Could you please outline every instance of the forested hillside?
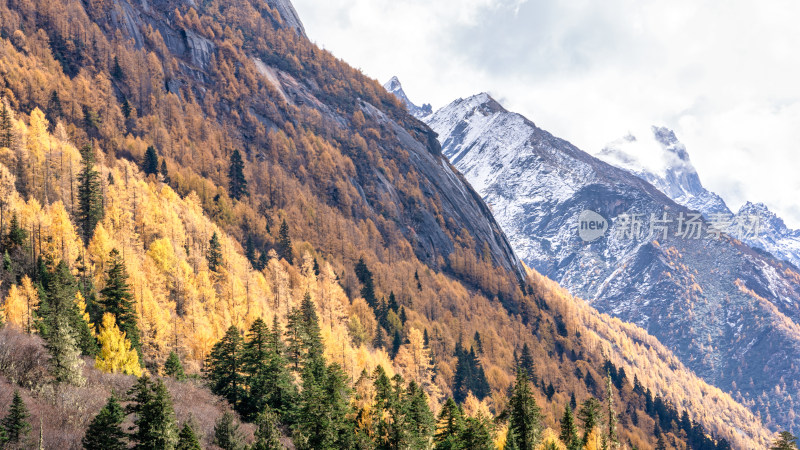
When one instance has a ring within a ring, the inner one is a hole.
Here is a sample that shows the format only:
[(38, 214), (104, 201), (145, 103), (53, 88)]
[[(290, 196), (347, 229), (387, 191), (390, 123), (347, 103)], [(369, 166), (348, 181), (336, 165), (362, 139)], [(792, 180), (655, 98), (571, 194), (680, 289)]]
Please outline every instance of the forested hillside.
[(6, 325), (0, 337), (0, 406), (10, 411), (3, 439), (26, 448), (42, 439), (46, 448), (114, 448), (101, 443), (116, 439), (148, 448), (171, 448), (197, 434), (204, 447), (238, 448), (231, 441), (245, 440), (257, 447), (466, 448), (533, 448), (549, 442), (559, 448), (634, 447), (763, 448), (770, 435), (747, 410), (698, 380), (643, 331), (611, 321), (523, 270), (483, 202), (441, 156), (433, 134), (376, 83), (310, 43), (263, 1), (207, 2), (197, 10), (183, 3), (1, 1), (0, 6), (0, 182), (1, 290)]

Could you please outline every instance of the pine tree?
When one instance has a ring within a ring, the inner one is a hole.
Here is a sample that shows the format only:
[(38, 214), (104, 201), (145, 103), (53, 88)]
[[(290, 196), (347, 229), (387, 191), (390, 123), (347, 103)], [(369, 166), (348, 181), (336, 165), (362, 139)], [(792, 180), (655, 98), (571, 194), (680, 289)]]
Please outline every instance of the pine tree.
[(168, 170), (165, 159), (162, 159), (161, 162), (159, 171), (165, 184), (169, 184), (171, 180), (170, 179)]
[(103, 311), (113, 315), (120, 330), (124, 332), (131, 345), (138, 352), (140, 362), (142, 357), (140, 334), (134, 304), (134, 299), (127, 282), (128, 276), (124, 262), (116, 249), (111, 249), (107, 266), (105, 287), (100, 292), (100, 301)]
[(242, 353), (243, 343), (239, 331), (235, 326), (231, 326), (221, 340), (214, 345), (206, 361), (206, 375), (209, 380), (212, 392), (227, 399), (234, 408), (239, 408), (241, 402), (244, 398), (242, 368)]
[(239, 150), (234, 150), (231, 156), (231, 165), (228, 171), (228, 192), (233, 200), (241, 200), (243, 196), (244, 198), (251, 194), (247, 189), (247, 180), (244, 176), (244, 163), (242, 160), (242, 156)]
[(255, 434), (256, 440), (250, 450), (283, 450), (285, 447), (280, 440), (281, 435), (276, 426), (277, 418), (275, 414), (270, 409), (265, 409), (257, 418), (256, 423), (258, 428)]
[(519, 359), (518, 368), (519, 368), (525, 371), (528, 378), (531, 382), (536, 383), (536, 378), (534, 372), (534, 364), (530, 349), (526, 342), (523, 346), (521, 354)]
[[(76, 281), (65, 261), (61, 260), (52, 271), (48, 271), (44, 261), (40, 261), (38, 275), (41, 285), (40, 300), (36, 313), (38, 317), (36, 324), (38, 331), (48, 344), (66, 351), (65, 342), (59, 342), (54, 334), (70, 334), (70, 340), (83, 354), (92, 356), (98, 352), (97, 343), (76, 301), (78, 291)], [(69, 329), (56, 331), (63, 323)]]
[(260, 318), (252, 323), (243, 351), (243, 369), (244, 383), (248, 389), (246, 401), (242, 411), (245, 418), (253, 418), (266, 409), (271, 409), (283, 415), (289, 414), (297, 395), (290, 372), (287, 367), (288, 363), (283, 354), (283, 344), (280, 338), (281, 333), (276, 315), (273, 319), (273, 329), (269, 329)]
[(516, 380), (509, 403), (510, 413), (510, 424), (509, 428), (514, 431), (520, 449), (527, 450), (535, 448), (539, 443), (542, 437), (541, 413), (532, 392), (530, 383), (524, 370), (518, 370)]
[(493, 427), (490, 419), (482, 415), (465, 418), (464, 428), (459, 437), (459, 441), (463, 449), (491, 449), (495, 448), (493, 440)]
[(249, 262), (255, 267), (257, 262), (255, 251), (255, 246), (253, 240), (252, 235), (248, 234), (245, 246), (245, 255)]
[(164, 374), (170, 377), (172, 377), (180, 381), (186, 378), (186, 377), (180, 358), (176, 352), (171, 351), (165, 363), (164, 368)]
[(355, 272), (359, 281), (363, 284), (360, 293), (362, 298), (366, 301), (368, 305), (374, 309), (377, 308), (378, 304), (375, 293), (373, 277), (372, 273), (368, 268), (362, 257), (360, 258), (355, 267)]
[(19, 391), (15, 391), (12, 402), (9, 408), (8, 414), (4, 417), (0, 423), (4, 432), (5, 437), (4, 442), (15, 444), (20, 442), (31, 430), (31, 426), (28, 420), (30, 415)]
[(604, 449), (615, 449), (620, 447), (619, 438), (617, 432), (617, 419), (614, 407), (614, 403), (612, 382), (610, 374), (606, 378), (606, 419), (605, 428), (602, 439), (602, 445)]
[(221, 245), (216, 231), (215, 230), (209, 242), (209, 247), (207, 251), (206, 257), (208, 264), (209, 270), (213, 272), (217, 272), (221, 268), (222, 262), (222, 258)]
[(409, 442), (412, 448), (427, 448), (433, 434), (435, 423), (435, 418), (428, 404), (428, 398), (424, 391), (412, 380), (407, 388), (406, 397), (405, 413), (406, 424), (409, 434)]
[(483, 346), (480, 334), (478, 331), (476, 331), (473, 338), (475, 345), (478, 354), (483, 354), (484, 352), (483, 350)]
[(452, 398), (448, 398), (440, 411), (437, 421), (436, 432), (434, 438), (435, 448), (438, 450), (453, 450), (462, 448), (460, 445), (459, 439), (463, 431), (464, 423), (463, 413), (460, 408)]
[(5, 99), (0, 99), (0, 147), (10, 148), (13, 146), (14, 140), (13, 127), (11, 121), (11, 117), (12, 115)]
[(144, 160), (142, 163), (142, 169), (145, 175), (157, 175), (159, 167), (158, 158), (155, 148), (152, 146), (148, 146), (145, 153)]
[(109, 397), (108, 401), (95, 417), (89, 425), (82, 441), (84, 449), (89, 450), (122, 450), (127, 449), (127, 445), (125, 441), (126, 435), (121, 427), (125, 414), (116, 396), (113, 394)]
[(284, 218), (281, 225), (279, 230), (278, 245), (278, 255), (282, 258), (286, 260), (289, 264), (293, 264), (293, 248), (291, 239), (289, 235), (289, 228), (287, 223)]
[(779, 433), (778, 437), (770, 448), (770, 450), (798, 450), (797, 439), (799, 439), (787, 431), (783, 431)]
[(82, 159), (82, 165), (80, 173), (78, 175), (78, 194), (79, 206), (77, 219), (83, 240), (87, 246), (93, 235), (95, 227), (102, 219), (104, 214), (101, 193), (101, 185), (100, 174), (94, 169), (94, 154), (91, 146), (84, 146), (81, 151)]
[(27, 233), (24, 228), (20, 227), (16, 212), (13, 212), (10, 223), (9, 231), (5, 239), (4, 246), (8, 248), (18, 247), (22, 248), (25, 244), (27, 239)]
[(346, 375), (336, 363), (326, 367), (322, 354), (311, 353), (304, 366), (301, 378), (302, 386), (298, 403), (297, 419), (294, 426), (297, 447), (301, 449), (344, 448), (351, 448), (355, 441), (355, 431), (354, 424), (349, 418), (354, 412), (349, 400), (350, 392)]
[(563, 414), (560, 425), (561, 425), (559, 438), (567, 448), (567, 450), (579, 450), (582, 448), (583, 444), (578, 435), (578, 431), (574, 419), (572, 411), (569, 405), (567, 405)]
[(174, 450), (178, 440), (178, 432), (171, 400), (166, 388), (161, 379), (153, 384), (146, 375), (138, 379), (136, 383), (129, 392), (131, 403), (127, 408), (127, 412), (135, 415), (134, 423), (135, 431), (129, 436), (135, 444), (133, 448), (137, 450)]
[(191, 423), (187, 421), (182, 428), (178, 435), (178, 441), (175, 450), (202, 450), (198, 437)]
[(249, 196), (249, 193), (246, 179), (243, 172), (244, 164), (240, 153), (238, 150), (234, 150), (231, 156), (228, 175), (229, 179), (229, 194), (232, 199), (237, 200), (241, 200), (242, 197)]
[(453, 390), (454, 398), (458, 403), (462, 403), (467, 397), (470, 391), (474, 394), (478, 400), (481, 400), (490, 394), (490, 388), (482, 366), (473, 348), (468, 351), (464, 350), (458, 343), (455, 353), (457, 360), (453, 383), (454, 385)]
[(51, 355), (50, 364), (51, 373), (57, 382), (61, 382), (78, 386), (83, 385), (85, 380), (82, 374), (82, 369), (84, 362), (80, 357), (80, 351), (75, 340), (73, 331), (66, 318), (62, 316), (57, 316), (50, 331), (46, 342), (46, 346)]
[(584, 401), (578, 414), (578, 418), (583, 422), (583, 427), (584, 433), (583, 440), (584, 446), (588, 441), (589, 436), (597, 425), (600, 413), (601, 406), (598, 400), (593, 397), (591, 397)]
[(218, 446), (223, 450), (243, 450), (245, 447), (242, 434), (240, 430), (240, 426), (237, 422), (234, 415), (227, 410), (217, 421), (214, 428), (214, 439), (213, 443)]

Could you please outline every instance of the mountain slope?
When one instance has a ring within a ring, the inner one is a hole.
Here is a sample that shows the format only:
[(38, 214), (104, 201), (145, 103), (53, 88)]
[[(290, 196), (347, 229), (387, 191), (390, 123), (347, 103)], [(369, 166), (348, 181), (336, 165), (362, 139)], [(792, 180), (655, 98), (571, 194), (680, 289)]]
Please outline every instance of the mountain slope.
[(725, 229), (727, 233), (754, 248), (765, 250), (780, 259), (790, 262), (796, 267), (800, 267), (800, 230), (791, 230), (763, 204), (754, 204), (747, 202), (734, 216), (719, 195), (704, 188), (701, 183), (696, 170), (692, 165), (684, 145), (680, 143), (672, 131), (662, 127), (652, 127), (651, 133), (639, 138), (631, 135), (607, 145), (597, 156), (599, 159), (626, 170), (647, 181), (678, 203), (690, 209), (700, 211), (709, 220), (719, 217), (722, 222), (727, 222)]
[[(456, 101), (425, 119), (439, 135), (445, 153), (488, 203), (523, 261), (604, 312), (641, 326), (667, 346), (689, 367), (705, 380), (729, 392), (761, 413), (774, 426), (793, 428), (799, 426), (794, 418), (799, 406), (790, 393), (800, 385), (800, 374), (794, 362), (800, 355), (800, 286), (795, 269), (729, 239), (707, 239), (707, 223), (703, 223), (702, 239), (688, 239), (696, 234), (684, 224), (681, 230), (687, 236), (676, 236), (679, 214), (688, 219), (689, 211), (637, 176), (604, 163), (539, 128), (521, 115), (510, 113), (485, 93)], [(579, 238), (579, 218), (585, 210), (595, 211), (609, 224), (604, 236), (591, 242)], [(650, 229), (652, 214), (659, 220), (665, 212), (671, 220), (666, 236), (661, 228)]]
[[(325, 359), (340, 366), (346, 379), (342, 394), (358, 380), (362, 369), (372, 370), (378, 364), (412, 379), (420, 376), (400, 350), (423, 329), (429, 338), (425, 348), (436, 356), (435, 382), (424, 384), (434, 410), (440, 405), (439, 394), (450, 396), (463, 374), (464, 347), (473, 347), (489, 389), (478, 408), (498, 415), (504, 410), (516, 367), (513, 354), (529, 346), (544, 425), (554, 428), (572, 394), (580, 401), (606, 395), (601, 381), (611, 368), (597, 343), (613, 347), (610, 337), (583, 339), (588, 330), (549, 305), (545, 288), (526, 274), (485, 204), (442, 156), (432, 131), (406, 112), (402, 104), (373, 81), (314, 45), (282, 20), (280, 12), (261, 1), (212, 1), (196, 5), (166, 1), (150, 5), (124, 1), (79, 3), (57, 0), (20, 3), (0, 0), (0, 87), (17, 117), (12, 119), (12, 145), (0, 152), (0, 162), (16, 176), (5, 186), (24, 229), (33, 230), (14, 256), (15, 271), (0, 289), (25, 288), (24, 275), (33, 275), (38, 256), (41, 271), (61, 262), (81, 277), (88, 301), (104, 287), (103, 270), (110, 248), (119, 247), (130, 265), (137, 324), (141, 325), (144, 367), (156, 374), (172, 349), (185, 360), (189, 371), (196, 374), (212, 345), (232, 326), (247, 328), (259, 318), (287, 327), (291, 311), (309, 296), (319, 318)], [(643, 351), (635, 363), (655, 368), (653, 378), (643, 371), (636, 393), (629, 378), (616, 375), (621, 438), (642, 448), (655, 446), (653, 413), (667, 426), (683, 411), (738, 448), (763, 447), (770, 434), (753, 415), (682, 368)], [(77, 147), (92, 143), (101, 175), (97, 188), (106, 213), (85, 246), (76, 236)], [(598, 321), (603, 333), (634, 346), (635, 339)], [(674, 427), (663, 431), (671, 446), (686, 445), (683, 432)], [(642, 385), (653, 391), (663, 409), (647, 411)], [(143, 173), (154, 153), (162, 164), (157, 173)], [(712, 417), (698, 406), (704, 398), (715, 398)], [(634, 362), (620, 359), (613, 363), (634, 374)], [(663, 381), (673, 374), (684, 382), (675, 386)], [(372, 273), (374, 284), (369, 289), (365, 267)], [(675, 404), (667, 409), (663, 397)]]

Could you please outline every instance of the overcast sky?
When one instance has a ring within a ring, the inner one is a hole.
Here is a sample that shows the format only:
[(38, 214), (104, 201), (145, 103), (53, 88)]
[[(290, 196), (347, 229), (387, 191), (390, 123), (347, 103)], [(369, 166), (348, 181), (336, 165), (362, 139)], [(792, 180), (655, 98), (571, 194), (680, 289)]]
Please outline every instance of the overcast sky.
[(457, 98), (487, 91), (508, 109), (525, 115), (539, 126), (593, 154), (609, 142), (656, 124), (672, 128), (687, 148), (705, 186), (723, 196), (735, 212), (745, 201), (764, 202), (793, 228), (800, 228), (800, 28), (800, 2), (793, 0), (748, 1), (654, 0), (557, 1), (521, 0), (293, 0), (310, 39), (382, 83), (397, 74), (412, 101), (441, 107)]

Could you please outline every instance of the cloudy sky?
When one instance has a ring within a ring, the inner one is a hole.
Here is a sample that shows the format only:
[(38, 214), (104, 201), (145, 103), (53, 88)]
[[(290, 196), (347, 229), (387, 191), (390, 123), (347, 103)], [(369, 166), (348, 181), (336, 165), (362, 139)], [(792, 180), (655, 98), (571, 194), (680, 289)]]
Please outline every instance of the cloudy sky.
[(563, 1), (513, 0), (293, 0), (311, 39), (383, 83), (397, 74), (412, 101), (440, 107), (455, 99), (486, 91), (511, 110), (522, 113), (543, 128), (591, 153), (597, 153), (606, 143), (655, 125), (671, 127), (686, 146), (706, 187), (722, 195), (734, 211), (746, 200), (764, 202), (793, 228), (800, 228), (800, 101), (800, 2), (793, 0), (662, 1), (648, 0)]

